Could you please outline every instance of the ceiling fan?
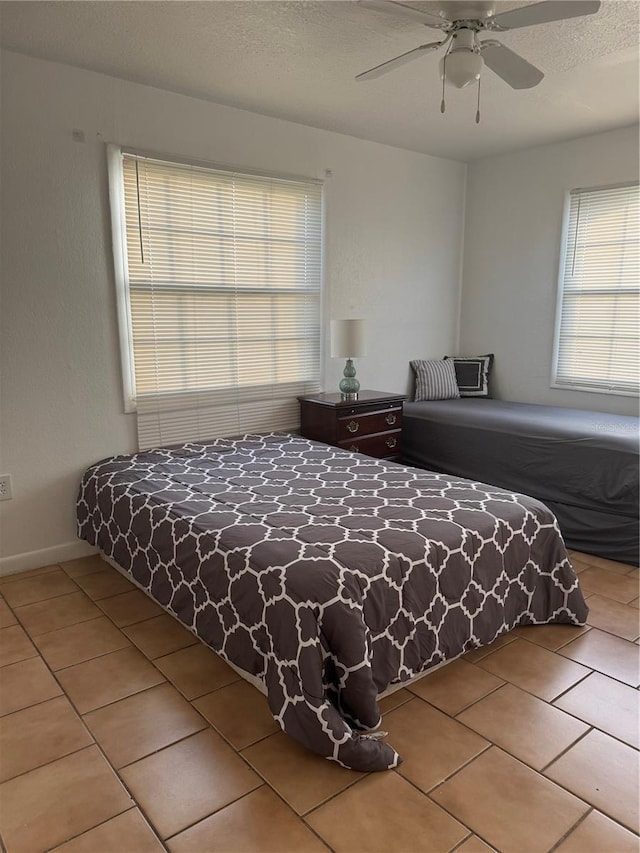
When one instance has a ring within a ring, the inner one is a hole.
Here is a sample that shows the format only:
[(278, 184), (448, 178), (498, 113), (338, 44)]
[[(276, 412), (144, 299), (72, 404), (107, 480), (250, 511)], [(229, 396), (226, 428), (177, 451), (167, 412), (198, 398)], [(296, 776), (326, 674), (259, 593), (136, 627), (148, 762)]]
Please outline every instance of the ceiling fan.
[[(358, 6), (407, 18), (442, 31), (444, 36), (441, 40), (421, 45), (357, 75), (356, 81), (373, 79), (438, 48), (445, 48), (445, 53), (439, 64), (443, 88), (441, 112), (445, 112), (444, 86), (446, 81), (457, 88), (463, 88), (473, 82), (478, 82), (478, 105), (476, 124), (480, 120), (479, 103), (481, 72), (484, 64), (514, 89), (530, 88), (539, 84), (544, 76), (543, 72), (495, 39), (478, 40), (481, 32), (505, 32), (509, 30), (594, 14), (600, 9), (600, 0), (546, 0), (494, 15), (491, 11), (482, 14), (450, 19), (419, 10), (392, 0), (358, 0)], [(479, 9), (493, 4), (476, 4)]]

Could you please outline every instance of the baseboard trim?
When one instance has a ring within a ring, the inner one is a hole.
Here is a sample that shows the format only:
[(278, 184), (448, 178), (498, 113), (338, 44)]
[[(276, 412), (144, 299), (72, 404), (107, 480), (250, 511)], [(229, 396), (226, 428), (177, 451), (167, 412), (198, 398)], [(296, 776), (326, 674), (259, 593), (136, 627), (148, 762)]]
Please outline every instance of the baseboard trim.
[(48, 548), (0, 558), (0, 576), (8, 575), (42, 567), (87, 556), (98, 553), (96, 548), (80, 540), (70, 542)]

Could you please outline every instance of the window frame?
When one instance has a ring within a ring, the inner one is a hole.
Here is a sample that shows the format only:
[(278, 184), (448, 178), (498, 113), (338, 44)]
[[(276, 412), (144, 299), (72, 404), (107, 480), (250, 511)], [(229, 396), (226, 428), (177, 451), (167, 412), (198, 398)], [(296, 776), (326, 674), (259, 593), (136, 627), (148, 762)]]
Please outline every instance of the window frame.
[[(119, 344), (122, 374), (124, 413), (137, 413), (133, 326), (131, 312), (127, 242), (123, 154), (185, 166), (190, 166), (244, 176), (318, 185), (324, 189), (324, 181), (317, 178), (234, 166), (120, 145), (113, 143), (106, 143), (107, 167), (117, 311)], [(319, 357), (318, 374), (320, 385), (324, 380), (324, 341), (322, 331), (324, 324), (326, 292), (324, 281), (325, 197), (322, 191), (320, 205), (321, 229), (319, 315)], [(189, 391), (175, 392), (187, 395)]]
[(120, 351), (125, 414), (137, 411), (135, 388), (135, 378), (133, 356), (133, 336), (129, 294), (124, 185), (122, 155), (126, 149), (114, 144), (108, 143), (107, 151), (108, 178), (112, 233), (112, 246), (113, 250), (119, 344)]
[(568, 241), (571, 213), (571, 204), (572, 196), (582, 194), (640, 186), (638, 180), (632, 180), (606, 185), (574, 188), (565, 190), (559, 263), (557, 282), (552, 364), (551, 368), (550, 387), (556, 389), (637, 398), (638, 390), (581, 384), (574, 384), (567, 382), (559, 382), (557, 378), (560, 352), (560, 337), (562, 329), (562, 316), (565, 292), (565, 283), (564, 278), (567, 256), (569, 249)]

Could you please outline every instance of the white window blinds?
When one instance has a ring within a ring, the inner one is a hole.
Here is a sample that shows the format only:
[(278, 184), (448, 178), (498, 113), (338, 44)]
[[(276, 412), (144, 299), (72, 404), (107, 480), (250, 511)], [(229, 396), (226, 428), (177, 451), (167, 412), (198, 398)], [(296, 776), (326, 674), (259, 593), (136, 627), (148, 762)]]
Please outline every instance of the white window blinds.
[(125, 252), (120, 260), (123, 274), (121, 321), (127, 325), (124, 365), (128, 373), (128, 396), (137, 413), (140, 448), (248, 432), (296, 428), (299, 422), (297, 395), (319, 389), (322, 217), (320, 184), (262, 177), (164, 161), (118, 152), (124, 214), (120, 224)]
[(558, 312), (552, 382), (553, 386), (622, 394), (638, 393), (640, 372), (639, 299), (640, 211), (638, 186), (634, 184), (607, 188), (572, 191), (570, 195), (563, 258), (560, 271)]

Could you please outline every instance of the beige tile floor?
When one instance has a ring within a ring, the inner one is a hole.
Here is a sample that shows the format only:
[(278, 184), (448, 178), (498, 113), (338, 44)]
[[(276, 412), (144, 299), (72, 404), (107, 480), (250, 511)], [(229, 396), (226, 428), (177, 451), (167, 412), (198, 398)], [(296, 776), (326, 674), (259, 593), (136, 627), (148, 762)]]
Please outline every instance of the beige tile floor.
[(592, 612), (587, 627), (548, 626), (518, 629), (383, 700), (384, 727), (405, 761), (396, 771), (368, 775), (345, 770), (306, 751), (277, 729), (262, 695), (100, 558), (92, 557), (0, 579), (0, 831), (6, 853), (150, 853), (164, 849), (176, 853), (301, 853), (328, 850), (356, 853), (416, 853), (420, 851), (606, 853), (638, 853), (639, 646), (638, 569), (571, 552)]

